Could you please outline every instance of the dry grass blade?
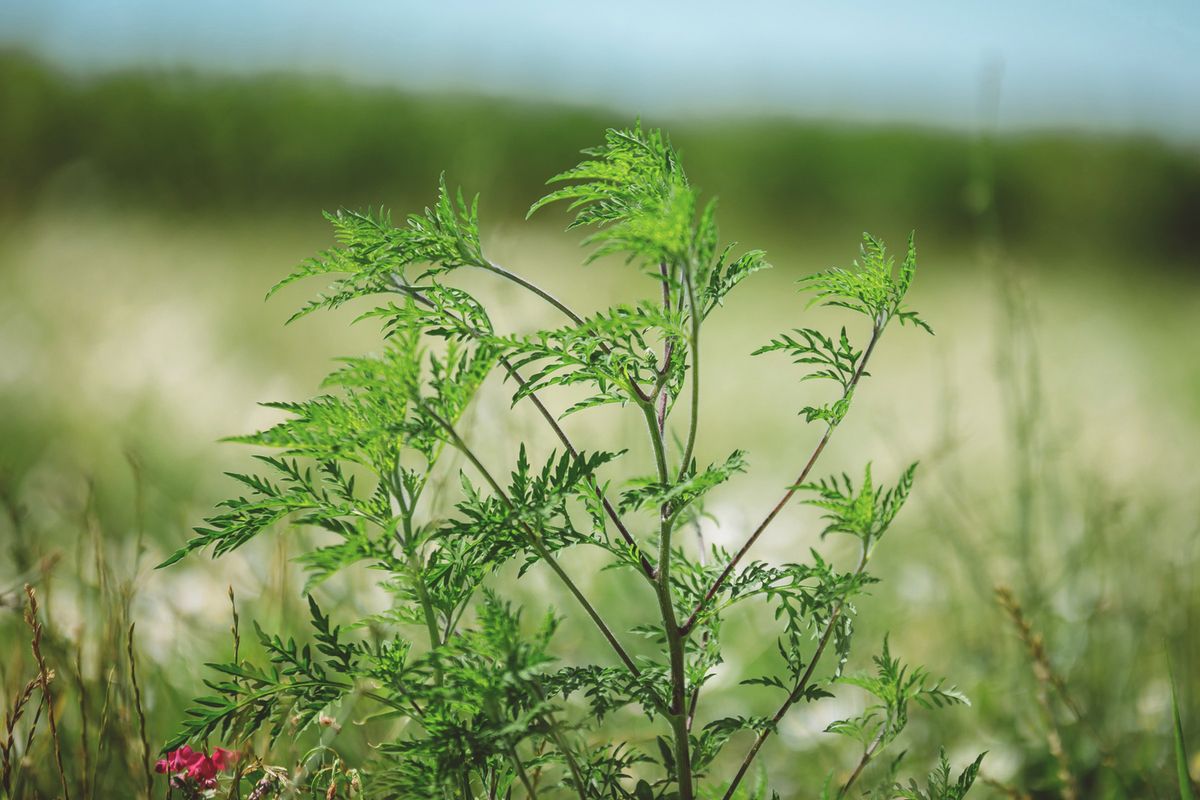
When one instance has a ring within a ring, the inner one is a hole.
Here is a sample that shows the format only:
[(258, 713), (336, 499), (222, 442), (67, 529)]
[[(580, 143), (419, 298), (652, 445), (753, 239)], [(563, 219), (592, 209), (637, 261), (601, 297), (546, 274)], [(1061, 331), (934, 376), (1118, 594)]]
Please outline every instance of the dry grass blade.
[(86, 798), (93, 796), (94, 786), (89, 792), (90, 756), (89, 733), (89, 714), (87, 689), (83, 665), (83, 636), (82, 627), (76, 630), (76, 637), (79, 643), (75, 650), (75, 677), (78, 694), (78, 704), (80, 715), (80, 747), (81, 769), (81, 795)]
[(148, 800), (153, 794), (153, 774), (150, 768), (150, 749), (148, 740), (146, 720), (142, 698), (142, 692), (138, 677), (134, 645), (134, 639), (135, 623), (131, 623), (128, 630), (127, 641), (127, 654), (129, 662), (131, 680), (134, 694), (135, 707), (138, 719), (139, 735), (141, 746), (141, 759), (145, 781), (146, 791), (145, 796)]
[(1047, 656), (1043, 637), (1034, 631), (1021, 606), (1009, 588), (999, 584), (995, 588), (996, 600), (1009, 617), (1026, 649), (1036, 681), (1036, 697), (1045, 728), (1048, 749), (1058, 765), (1058, 776), (1063, 800), (1076, 800), (1079, 796), (1074, 777), (1062, 741), (1051, 703), (1050, 695), (1052, 689), (1062, 694), (1063, 682), (1056, 677)]
[(28, 600), (28, 607), (26, 613), (26, 621), (32, 632), (31, 647), (38, 669), (38, 681), (45, 704), (48, 722), (54, 747), (55, 760), (65, 800), (70, 800), (70, 792), (62, 755), (61, 743), (58, 732), (53, 699), (49, 686), (53, 674), (47, 666), (41, 650), (41, 643), (43, 628), (37, 618), (38, 606), (35, 592), (32, 586), (25, 584), (25, 590)]
[[(12, 705), (5, 712), (5, 739), (0, 745), (0, 762), (2, 762), (2, 771), (0, 771), (0, 785), (4, 789), (6, 796), (11, 796), (12, 764), (13, 750), (16, 734), (15, 730), (34, 691), (39, 686), (39, 680), (35, 678), (27, 683), (21, 692), (14, 697)], [(33, 726), (36, 727), (36, 718)]]

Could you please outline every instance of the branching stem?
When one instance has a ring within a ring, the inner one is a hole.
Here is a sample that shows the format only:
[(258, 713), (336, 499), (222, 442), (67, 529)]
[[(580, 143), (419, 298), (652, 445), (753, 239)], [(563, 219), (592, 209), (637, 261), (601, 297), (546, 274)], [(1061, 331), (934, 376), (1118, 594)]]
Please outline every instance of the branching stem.
[[(785, 493), (730, 560), (710, 586), (682, 627), (684, 634), (690, 633), (701, 614), (712, 601), (741, 561), (806, 480), (836, 429), (836, 425), (830, 424), (806, 462), (798, 476), (791, 484)], [(875, 324), (870, 340), (854, 373), (843, 394), (843, 401), (850, 398), (864, 373), (866, 366), (883, 329), (880, 324)]]
[[(649, 580), (653, 580), (656, 573), (655, 567), (647, 558), (594, 477), (587, 478), (590, 487), (596, 492), (607, 515), (638, 559), (643, 572)], [(577, 457), (579, 453), (555, 417), (533, 391), (526, 395), (566, 449), (571, 455)], [(402, 282), (398, 276), (393, 276), (393, 282), (399, 292), (410, 296), (427, 307), (436, 308), (435, 304), (426, 297), (417, 289)], [(507, 374), (523, 389), (528, 383), (505, 356), (499, 356), (498, 361)], [(455, 321), (463, 326), (464, 330), (476, 339), (482, 338), (483, 333), (475, 329), (462, 319), (450, 314)]]
[[(843, 596), (831, 613), (822, 632), (812, 657), (800, 679), (772, 718), (772, 724), (761, 731), (748, 751), (722, 800), (731, 800), (737, 787), (745, 775), (764, 743), (793, 705), (802, 697), (809, 686), (813, 675), (832, 637), (845, 605), (847, 599)], [(870, 556), (870, 550), (864, 546), (858, 565), (854, 573), (855, 580), (862, 575)]]
[[(536, 532), (522, 521), (517, 521), (530, 545), (539, 556), (551, 569), (584, 609), (632, 675), (641, 678), (641, 672), (595, 608), (557, 561)], [(452, 425), (426, 404), (424, 408), (426, 413), (442, 427), (454, 446), (468, 459), (510, 511), (516, 511), (514, 504), (491, 474), (457, 432)]]

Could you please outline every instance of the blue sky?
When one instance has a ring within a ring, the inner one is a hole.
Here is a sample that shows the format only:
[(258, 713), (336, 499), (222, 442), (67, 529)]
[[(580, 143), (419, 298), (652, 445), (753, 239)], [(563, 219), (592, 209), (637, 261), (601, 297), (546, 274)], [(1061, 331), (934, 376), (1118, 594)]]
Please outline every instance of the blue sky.
[(1000, 128), (1057, 127), (1147, 131), (1175, 139), (1200, 143), (1200, 1), (1119, 2), (1108, 0), (908, 2), (776, 2), (744, 0), (735, 3), (614, 0), (588, 3), (542, 0), (400, 2), (396, 0), (202, 0), (0, 0), (0, 43), (21, 45), (76, 70), (186, 66), (237, 73), (276, 69), (339, 75), (355, 81), (432, 91), (448, 89), (610, 106), (649, 116), (672, 114), (774, 113), (809, 118), (913, 122), (971, 128), (993, 112)]

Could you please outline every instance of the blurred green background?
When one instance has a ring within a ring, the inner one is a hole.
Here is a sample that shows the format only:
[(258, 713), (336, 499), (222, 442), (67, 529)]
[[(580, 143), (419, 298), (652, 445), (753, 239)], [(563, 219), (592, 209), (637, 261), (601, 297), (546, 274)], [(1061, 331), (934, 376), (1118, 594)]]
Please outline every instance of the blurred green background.
[[(653, 287), (616, 262), (586, 266), (560, 211), (523, 219), (546, 179), (634, 115), (669, 130), (695, 184), (720, 197), (723, 235), (766, 250), (776, 269), (753, 277), (715, 321), (706, 370), (701, 460), (746, 447), (753, 470), (713, 500), (712, 540), (734, 546), (773, 500), (817, 435), (793, 413), (808, 401), (790, 369), (745, 355), (785, 327), (841, 324), (835, 314), (805, 309), (794, 279), (852, 258), (864, 228), (897, 245), (915, 228), (922, 258), (912, 302), (938, 331), (933, 340), (900, 330), (886, 340), (853, 412), (821, 467), (857, 471), (868, 458), (889, 478), (911, 459), (923, 462), (914, 497), (878, 556), (879, 586), (863, 604), (853, 668), (861, 668), (886, 630), (896, 652), (953, 678), (976, 703), (972, 708), (915, 717), (905, 739), (914, 772), (945, 742), (955, 763), (988, 749), (979, 796), (1059, 797), (1064, 764), (1083, 797), (1169, 797), (1173, 784), (1167, 658), (1174, 664), (1186, 737), (1200, 743), (1200, 277), (1200, 137), (1185, 113), (1164, 122), (1131, 100), (1130, 125), (1032, 115), (1004, 123), (1004, 69), (987, 59), (967, 80), (969, 113), (951, 120), (933, 106), (872, 117), (826, 107), (814, 118), (765, 101), (750, 109), (730, 105), (737, 81), (709, 106), (587, 95), (571, 103), (531, 78), (529, 92), (494, 91), (463, 78), (405, 88), (324, 69), (88, 61), (16, 41), (0, 54), (0, 639), (10, 654), (0, 662), (0, 688), (11, 698), (31, 675), (21, 586), (34, 583), (43, 601), (72, 774), (91, 797), (136, 796), (141, 752), (127, 650), (131, 622), (152, 750), (172, 733), (186, 702), (202, 690), (203, 663), (229, 650), (229, 585), (243, 614), (277, 630), (303, 629), (298, 535), (272, 537), (214, 564), (194, 558), (164, 573), (152, 569), (230, 489), (220, 472), (244, 465), (248, 454), (216, 440), (272, 420), (256, 401), (308, 397), (335, 357), (377, 347), (376, 331), (328, 316), (282, 326), (309, 286), (262, 303), (267, 287), (331, 240), (320, 210), (385, 205), (403, 214), (431, 201), (439, 174), (480, 196), (485, 245), (495, 260), (533, 277), (582, 311), (653, 293)], [(790, 717), (764, 759), (784, 796), (800, 796), (850, 759), (822, 728), (851, 709), (833, 702)], [(728, 624), (728, 670), (715, 681), (718, 712), (751, 713), (766, 709), (766, 695), (734, 693), (737, 671), (772, 655), (770, 621), (749, 615)], [(533, 417), (506, 414), (502, 387), (491, 386), (470, 424), (502, 466), (519, 435), (548, 443)], [(1066, 689), (1046, 711), (1025, 645), (992, 591), (1009, 585)], [(791, 509), (756, 555), (791, 560), (817, 544), (813, 514)], [(369, 574), (325, 585), (321, 599), (345, 617), (378, 609)], [(501, 324), (525, 330), (543, 312), (510, 286), (479, 280)], [(26, 790), (52, 797), (55, 778), (44, 743), (27, 755)], [(596, 422), (572, 420), (579, 441), (602, 441), (633, 421), (601, 414)], [(533, 578), (517, 589), (536, 608), (546, 603)], [(594, 648), (586, 633), (566, 633), (563, 648)], [(617, 587), (594, 575), (595, 591), (616, 599)], [(349, 759), (364, 746), (351, 730), (344, 745)], [(1144, 94), (1171, 100), (1150, 74)]]

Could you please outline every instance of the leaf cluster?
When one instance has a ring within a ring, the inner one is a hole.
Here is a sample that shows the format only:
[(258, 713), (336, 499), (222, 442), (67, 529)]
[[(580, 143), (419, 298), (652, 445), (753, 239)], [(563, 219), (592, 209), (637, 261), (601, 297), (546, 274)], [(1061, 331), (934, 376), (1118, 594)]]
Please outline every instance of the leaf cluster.
[(899, 735), (907, 724), (910, 704), (914, 702), (926, 709), (940, 708), (949, 705), (970, 705), (966, 696), (943, 680), (932, 680), (924, 667), (911, 668), (891, 656), (888, 640), (885, 636), (881, 653), (873, 658), (876, 668), (876, 675), (843, 676), (838, 680), (842, 683), (856, 686), (868, 692), (876, 700), (861, 715), (831, 723), (826, 730), (856, 740), (863, 748), (865, 757), (872, 758), (890, 745)]

